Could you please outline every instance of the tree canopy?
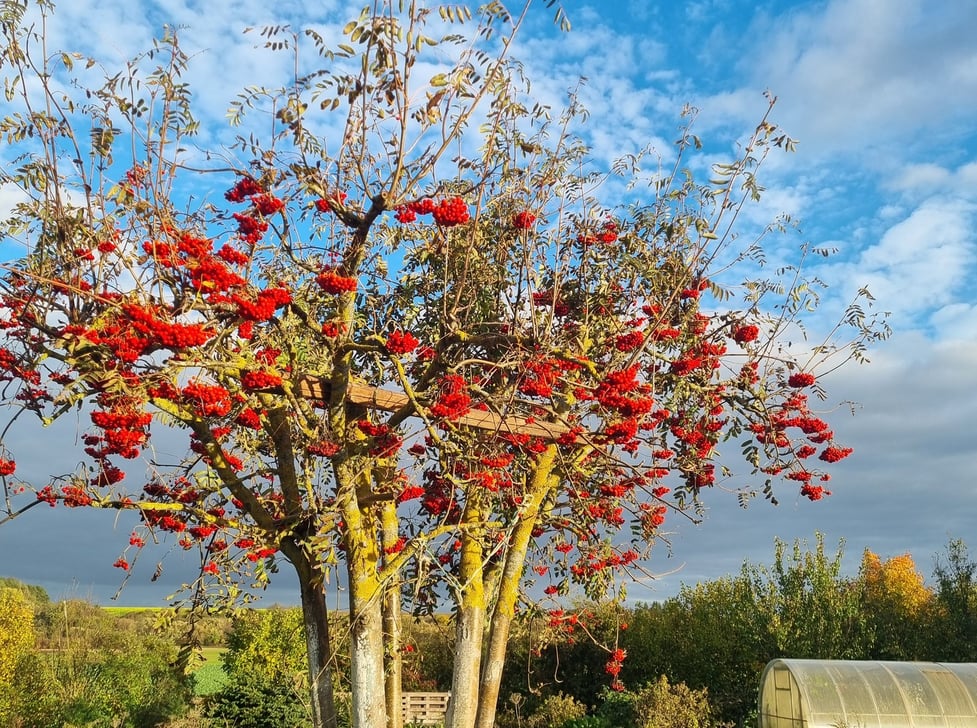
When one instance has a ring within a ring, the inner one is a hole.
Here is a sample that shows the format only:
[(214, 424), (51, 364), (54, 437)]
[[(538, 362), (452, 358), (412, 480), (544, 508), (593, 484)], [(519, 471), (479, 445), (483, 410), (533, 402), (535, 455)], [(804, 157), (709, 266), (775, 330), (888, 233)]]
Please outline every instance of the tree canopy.
[[(501, 3), (431, 9), (384, 1), (344, 26), (344, 42), (330, 47), (316, 31), (277, 26), (260, 30), (269, 51), (315, 56), (318, 65), (271, 88), (246, 88), (231, 105), (230, 122), (242, 131), (231, 146), (198, 152), (189, 58), (169, 31), (147, 52), (94, 87), (81, 79), (98, 60), (39, 50), (41, 26), (27, 24), (24, 4), (4, 5), (2, 63), (15, 104), (0, 128), (17, 161), (3, 168), (0, 182), (20, 195), (1, 230), (28, 252), (4, 264), (0, 284), (0, 369), (12, 422), (27, 412), (47, 422), (81, 411), (85, 465), (38, 485), (18, 479), (17, 452), (4, 451), (1, 463), (8, 519), (41, 504), (135, 510), (142, 521), (115, 565), (127, 572), (147, 542), (168, 536), (202, 555), (196, 601), (236, 599), (287, 561), (300, 577), (317, 724), (334, 723), (324, 582), (341, 572), (349, 600), (354, 721), (357, 726), (384, 725), (396, 705), (398, 648), (392, 613), (453, 601), (457, 629), (451, 726), (492, 725), (509, 628), (517, 610), (549, 609), (553, 624), (571, 626), (571, 616), (544, 602), (577, 589), (594, 598), (607, 592), (618, 574), (636, 574), (670, 513), (697, 519), (700, 498), (719, 488), (774, 499), (774, 481), (784, 479), (813, 501), (827, 495), (828, 467), (851, 453), (818, 411), (819, 374), (858, 357), (886, 329), (864, 311), (864, 291), (824, 339), (792, 347), (819, 287), (794, 264), (765, 276), (762, 232), (739, 235), (739, 213), (762, 193), (756, 172), (769, 153), (793, 145), (765, 114), (735, 159), (713, 166), (710, 181), (698, 181), (684, 166), (701, 142), (683, 127), (670, 169), (662, 169), (652, 149), (625, 155), (607, 170), (596, 166), (574, 128), (586, 117), (572, 93), (563, 111), (538, 104), (509, 49), (530, 4), (511, 14)], [(185, 432), (187, 457), (173, 458), (152, 449), (161, 427)], [(747, 480), (735, 480), (730, 450), (739, 447)], [(602, 191), (609, 178), (623, 182), (613, 200)]]

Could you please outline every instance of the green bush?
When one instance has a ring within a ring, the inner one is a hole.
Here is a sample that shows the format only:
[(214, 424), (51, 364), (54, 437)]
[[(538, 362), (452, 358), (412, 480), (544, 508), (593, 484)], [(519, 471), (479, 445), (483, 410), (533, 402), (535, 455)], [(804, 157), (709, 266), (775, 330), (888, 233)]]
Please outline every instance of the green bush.
[(637, 697), (635, 693), (627, 691), (615, 691), (604, 688), (600, 695), (601, 702), (595, 711), (595, 715), (604, 720), (610, 728), (631, 728), (636, 724), (635, 707)]
[(666, 676), (662, 675), (657, 682), (649, 683), (638, 691), (634, 700), (634, 725), (638, 728), (710, 728), (717, 725), (714, 721), (712, 709), (709, 704), (707, 690), (692, 690), (683, 683), (670, 685)]
[(268, 682), (289, 682), (299, 675), (305, 676), (308, 668), (303, 621), (301, 610), (275, 607), (261, 610), (246, 609), (235, 612), (227, 642), (227, 650), (220, 656), (226, 671), (232, 681), (251, 682), (251, 677), (258, 677)]
[(88, 728), (151, 728), (185, 711), (187, 694), (185, 683), (171, 668), (167, 659), (167, 646), (153, 641), (130, 640), (125, 650), (73, 650), (32, 655), (20, 662), (14, 682), (17, 697), (15, 724), (26, 728), (47, 728), (64, 725), (82, 725)]
[(221, 725), (230, 725), (238, 728), (308, 728), (312, 725), (308, 708), (308, 700), (305, 687), (266, 679), (259, 676), (248, 679), (239, 675), (232, 683), (210, 697), (205, 711), (207, 716), (222, 721)]
[(610, 723), (606, 718), (596, 715), (589, 715), (578, 718), (572, 718), (563, 723), (562, 728), (613, 728)]
[(583, 718), (588, 713), (585, 705), (574, 698), (561, 692), (555, 695), (546, 698), (528, 718), (525, 722), (526, 728), (561, 728), (568, 720)]
[(4, 586), (0, 583), (0, 725), (6, 724), (12, 717), (16, 695), (11, 686), (21, 661), (34, 650), (35, 638), (33, 609), (26, 595), (19, 589)]
[[(297, 609), (270, 608), (261, 610), (245, 609), (234, 613), (226, 650), (220, 655), (226, 684), (205, 697), (205, 715), (218, 720), (219, 725), (231, 725), (237, 728), (270, 728), (311, 726), (306, 654), (301, 611)], [(202, 687), (198, 682), (197, 693), (203, 696)]]
[(36, 592), (34, 606), (39, 645), (45, 652), (33, 651), (20, 660), (11, 681), (13, 724), (27, 728), (47, 728), (65, 725), (83, 725), (87, 728), (150, 728), (186, 710), (189, 686), (183, 675), (172, 668), (177, 652), (175, 645), (153, 632), (151, 626), (128, 619), (120, 621), (107, 611), (87, 602), (75, 600), (52, 604), (43, 600), (43, 592)]

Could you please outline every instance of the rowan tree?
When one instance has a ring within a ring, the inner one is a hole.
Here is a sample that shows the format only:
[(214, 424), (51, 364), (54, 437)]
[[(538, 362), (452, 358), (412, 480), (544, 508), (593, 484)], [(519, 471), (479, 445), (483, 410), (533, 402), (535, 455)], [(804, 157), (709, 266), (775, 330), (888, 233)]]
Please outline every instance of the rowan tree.
[[(765, 114), (737, 157), (713, 168), (711, 181), (699, 182), (684, 166), (701, 142), (684, 126), (667, 170), (653, 150), (627, 155), (609, 169), (596, 167), (576, 129), (586, 115), (572, 94), (563, 113), (536, 103), (510, 47), (530, 3), (512, 15), (496, 1), (478, 11), (381, 1), (344, 27), (345, 42), (331, 48), (319, 32), (276, 26), (259, 31), (269, 51), (295, 53), (295, 75), (278, 88), (248, 88), (232, 103), (230, 120), (241, 132), (232, 144), (192, 155), (195, 120), (187, 57), (173, 34), (94, 88), (89, 73), (98, 60), (45, 50), (41, 28), (26, 23), (23, 4), (5, 4), (3, 63), (16, 106), (0, 127), (18, 162), (3, 169), (2, 183), (20, 196), (3, 232), (28, 252), (3, 266), (0, 362), (6, 405), (47, 421), (82, 411), (86, 465), (41, 484), (19, 481), (15, 452), (2, 453), (8, 518), (39, 504), (133, 510), (142, 519), (116, 565), (127, 572), (147, 541), (168, 536), (202, 554), (198, 599), (234, 598), (286, 561), (299, 577), (317, 726), (334, 724), (325, 578), (342, 573), (348, 604), (354, 726), (397, 725), (400, 597), (421, 611), (446, 595), (456, 607), (451, 727), (492, 726), (508, 634), (516, 612), (545, 614), (554, 629), (576, 630), (580, 617), (540, 603), (578, 589), (593, 598), (637, 570), (670, 513), (697, 519), (699, 498), (720, 488), (773, 499), (774, 479), (785, 479), (814, 501), (828, 494), (826, 467), (850, 454), (815, 410), (824, 393), (817, 376), (850, 360), (886, 331), (864, 310), (864, 291), (825, 338), (789, 347), (820, 286), (791, 264), (765, 279), (762, 239), (773, 230), (739, 233), (740, 211), (761, 195), (756, 173), (768, 153), (794, 144)], [(175, 464), (152, 452), (161, 427), (186, 432), (188, 456)], [(726, 456), (739, 440), (747, 480), (735, 481)], [(608, 674), (615, 678), (624, 655), (609, 645)], [(602, 185), (610, 177), (624, 194), (607, 200)]]

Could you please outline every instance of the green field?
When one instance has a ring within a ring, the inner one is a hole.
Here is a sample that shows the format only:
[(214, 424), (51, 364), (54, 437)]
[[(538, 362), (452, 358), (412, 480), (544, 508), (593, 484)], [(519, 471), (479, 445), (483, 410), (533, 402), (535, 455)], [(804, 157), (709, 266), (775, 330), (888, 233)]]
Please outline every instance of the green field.
[(201, 666), (206, 666), (214, 664), (220, 666), (220, 656), (225, 652), (225, 648), (221, 647), (203, 647), (201, 650), (204, 660), (201, 664)]
[(144, 612), (156, 612), (167, 607), (149, 607), (127, 606), (103, 606), (102, 609), (109, 614), (114, 616), (118, 616), (141, 613)]
[(201, 650), (204, 661), (195, 668), (192, 673), (194, 680), (194, 694), (198, 696), (210, 695), (217, 692), (227, 684), (228, 678), (221, 665), (220, 658), (225, 649), (220, 647), (205, 647)]

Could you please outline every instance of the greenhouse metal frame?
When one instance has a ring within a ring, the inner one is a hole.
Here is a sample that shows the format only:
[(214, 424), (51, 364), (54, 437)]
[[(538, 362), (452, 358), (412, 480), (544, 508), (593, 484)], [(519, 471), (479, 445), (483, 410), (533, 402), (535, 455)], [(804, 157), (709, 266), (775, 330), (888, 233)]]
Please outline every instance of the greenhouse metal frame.
[(761, 673), (759, 696), (759, 728), (977, 728), (977, 663), (945, 663), (778, 659), (770, 662)]

